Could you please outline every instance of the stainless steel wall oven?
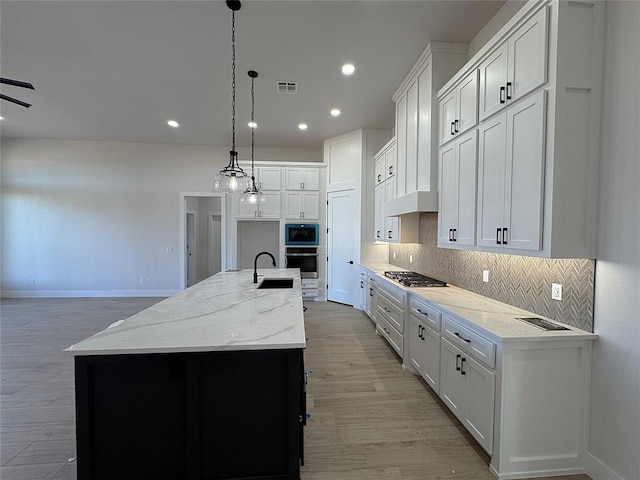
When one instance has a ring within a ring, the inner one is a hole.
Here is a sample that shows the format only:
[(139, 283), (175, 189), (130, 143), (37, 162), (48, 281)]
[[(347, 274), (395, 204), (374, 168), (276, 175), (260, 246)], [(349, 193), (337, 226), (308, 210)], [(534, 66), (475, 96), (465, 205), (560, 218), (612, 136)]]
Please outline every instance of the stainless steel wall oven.
[(286, 247), (286, 268), (300, 268), (302, 278), (318, 278), (318, 251), (317, 247)]

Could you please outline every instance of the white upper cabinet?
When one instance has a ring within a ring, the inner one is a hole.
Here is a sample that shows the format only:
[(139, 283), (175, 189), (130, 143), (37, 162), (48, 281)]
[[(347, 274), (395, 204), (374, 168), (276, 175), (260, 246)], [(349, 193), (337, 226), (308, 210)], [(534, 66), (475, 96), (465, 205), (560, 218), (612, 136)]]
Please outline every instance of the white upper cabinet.
[(473, 70), (447, 95), (440, 101), (439, 106), (440, 117), (439, 128), (439, 141), (440, 145), (445, 143), (464, 133), (478, 124), (478, 119), (477, 95), (478, 89), (478, 74), (476, 70)]
[(285, 194), (285, 219), (319, 219), (320, 196), (318, 192), (287, 191)]
[(510, 248), (536, 251), (541, 249), (542, 235), (544, 179), (544, 141), (545, 91), (540, 91), (534, 96), (522, 101), (481, 125), (478, 176), (478, 245), (499, 249)]
[(265, 204), (244, 204), (240, 203), (240, 196), (237, 197), (238, 205), (238, 218), (251, 219), (279, 219), (281, 215), (281, 196), (280, 192), (270, 191), (263, 191), (267, 200)]
[(533, 17), (517, 29), (512, 35), (479, 65), (480, 77), (479, 114), (482, 121), (545, 83), (547, 79), (547, 20), (548, 10), (543, 8)]
[(441, 149), (440, 206), (444, 214), (440, 219), (438, 243), (441, 247), (462, 248), (461, 231), (459, 214), (460, 179), (453, 165), (461, 152), (456, 151), (458, 135), (466, 135), (456, 123), (461, 95), (459, 90), (471, 76), (478, 75), (478, 124), (478, 156), (476, 226), (475, 241), (463, 247), (468, 249), (551, 258), (596, 258), (597, 224), (593, 212), (597, 210), (600, 151), (599, 137), (602, 90), (604, 19), (604, 4), (596, 0), (569, 2), (558, 0), (528, 1), (438, 93)]
[(441, 148), (439, 165), (440, 173), (439, 231), (438, 242), (439, 246), (454, 247), (458, 245), (475, 245), (476, 217), (477, 141), (477, 133), (475, 129)]
[(315, 168), (303, 168), (287, 167), (285, 170), (285, 189), (290, 190), (319, 190), (320, 186), (320, 180), (319, 169)]
[(281, 177), (282, 167), (256, 167), (255, 171), (256, 183), (259, 189), (265, 191), (281, 191)]

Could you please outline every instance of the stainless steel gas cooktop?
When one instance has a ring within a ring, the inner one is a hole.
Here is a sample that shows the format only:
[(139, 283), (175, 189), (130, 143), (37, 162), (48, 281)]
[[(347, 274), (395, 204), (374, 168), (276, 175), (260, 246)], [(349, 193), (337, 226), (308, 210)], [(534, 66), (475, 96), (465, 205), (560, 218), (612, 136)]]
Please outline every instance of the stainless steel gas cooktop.
[(383, 275), (401, 284), (406, 287), (444, 287), (448, 285), (446, 283), (430, 277), (411, 271), (385, 271)]

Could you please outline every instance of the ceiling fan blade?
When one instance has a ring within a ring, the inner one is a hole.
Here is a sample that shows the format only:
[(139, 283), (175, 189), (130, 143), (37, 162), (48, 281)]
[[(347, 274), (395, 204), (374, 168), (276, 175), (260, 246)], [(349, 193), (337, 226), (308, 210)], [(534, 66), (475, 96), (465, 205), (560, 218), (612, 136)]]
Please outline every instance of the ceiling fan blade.
[(20, 105), (26, 108), (28, 108), (32, 105), (27, 103), (5, 95), (4, 94), (0, 94), (0, 99), (9, 101), (16, 104)]
[(30, 83), (6, 78), (0, 78), (0, 83), (19, 87), (26, 88), (34, 90), (34, 86)]

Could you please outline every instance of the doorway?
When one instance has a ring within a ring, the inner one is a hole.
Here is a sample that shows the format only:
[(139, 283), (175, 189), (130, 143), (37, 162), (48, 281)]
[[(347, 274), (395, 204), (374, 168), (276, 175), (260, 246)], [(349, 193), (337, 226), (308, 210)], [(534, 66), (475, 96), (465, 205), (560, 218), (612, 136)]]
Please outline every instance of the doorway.
[(226, 230), (225, 226), (226, 212), (226, 206), (224, 193), (181, 193), (180, 212), (180, 258), (180, 290), (189, 287), (227, 268), (226, 253)]

